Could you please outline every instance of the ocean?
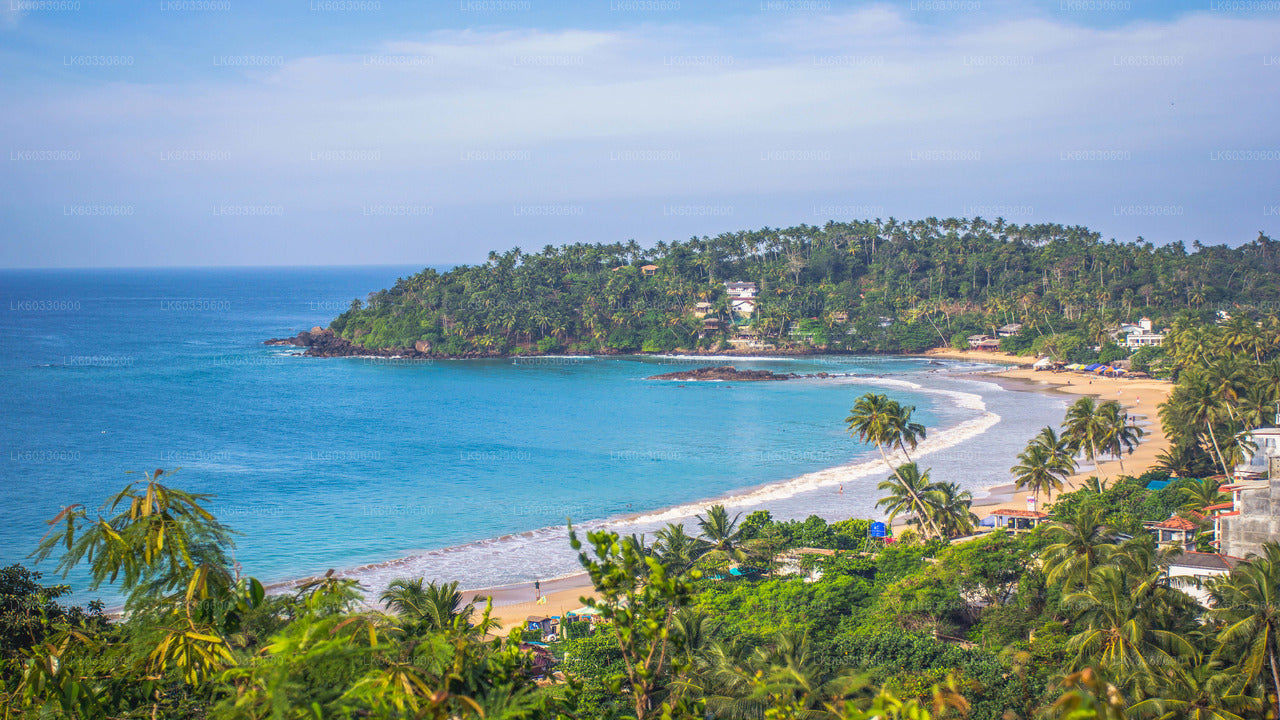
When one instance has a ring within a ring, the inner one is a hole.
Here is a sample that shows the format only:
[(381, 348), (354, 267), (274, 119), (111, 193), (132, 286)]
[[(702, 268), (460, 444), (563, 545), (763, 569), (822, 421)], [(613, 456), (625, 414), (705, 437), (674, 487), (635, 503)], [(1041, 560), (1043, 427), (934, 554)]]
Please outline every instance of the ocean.
[[(168, 483), (215, 496), (210, 508), (238, 533), (235, 556), (243, 571), (272, 584), (336, 569), (353, 574), (375, 593), (395, 576), (459, 580), (467, 589), (562, 576), (576, 570), (564, 525), (643, 532), (688, 519), (716, 500), (738, 513), (766, 507), (777, 517), (878, 517), (875, 485), (888, 474), (877, 451), (848, 436), (843, 421), (857, 396), (872, 389), (914, 406), (930, 437), (915, 456), (934, 476), (976, 491), (1006, 481), (1016, 455), (1041, 426), (1059, 423), (1066, 403), (1058, 397), (1006, 389), (973, 373), (989, 366), (911, 358), (832, 356), (711, 360), (666, 356), (618, 356), (416, 362), (382, 359), (297, 357), (299, 348), (263, 346), (262, 341), (324, 324), (366, 293), (389, 286), (418, 267), (171, 269), (0, 271), (0, 431), (4, 471), (0, 487), (0, 565), (24, 562), (61, 508), (76, 502), (96, 508), (140, 472), (181, 468)], [(779, 372), (849, 374), (845, 377), (752, 383), (660, 381), (646, 377), (711, 362)], [(69, 576), (76, 600), (119, 600), (110, 587), (88, 592), (84, 571)]]

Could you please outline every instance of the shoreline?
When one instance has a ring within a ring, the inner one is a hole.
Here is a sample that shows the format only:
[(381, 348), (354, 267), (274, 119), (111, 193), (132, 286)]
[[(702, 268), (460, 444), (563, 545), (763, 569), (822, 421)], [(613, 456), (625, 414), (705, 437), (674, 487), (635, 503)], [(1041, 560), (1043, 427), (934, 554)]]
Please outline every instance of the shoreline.
[[(1153, 464), (1157, 455), (1170, 446), (1155, 411), (1173, 387), (1165, 380), (1091, 377), (1074, 373), (1057, 373), (1030, 370), (1031, 362), (998, 353), (983, 353), (963, 351), (943, 351), (923, 356), (1016, 365), (1002, 370), (971, 373), (976, 377), (992, 380), (1011, 390), (1078, 397), (1089, 395), (1104, 399), (1117, 399), (1135, 417), (1145, 433), (1135, 451), (1123, 459), (1125, 474), (1136, 475)], [(582, 599), (597, 596), (586, 572), (541, 583), (545, 604), (534, 603), (534, 583), (522, 583), (465, 591), (464, 598), (478, 603), (480, 608), (488, 597), (494, 601), (491, 617), (499, 621), (504, 629), (520, 627), (528, 616), (563, 614), (582, 605)], [(1003, 509), (1026, 509), (1025, 492), (1017, 490), (1010, 476), (1009, 481), (983, 488), (984, 495), (974, 500), (973, 511), (981, 519)], [(1120, 460), (1108, 459), (1073, 474), (1065, 481), (1062, 493), (1079, 489), (1087, 478), (1096, 475), (1111, 479), (1120, 474)], [(1053, 501), (1051, 496), (1041, 499), (1040, 506)]]
[[(1145, 400), (1134, 414), (1143, 416), (1168, 393), (1169, 384), (1163, 381), (1096, 378), (1080, 375), (1033, 371), (1029, 367), (1031, 360), (993, 352), (938, 350), (910, 357), (977, 363), (995, 367), (956, 372), (955, 377), (970, 377), (993, 382), (1011, 390), (1044, 394), (1093, 395), (1102, 396), (1120, 391), (1121, 398), (1132, 413), (1135, 395), (1148, 394), (1152, 400)], [(464, 602), (475, 602), (480, 613), (489, 599), (495, 603), (490, 616), (507, 629), (521, 626), (527, 617), (561, 615), (583, 605), (582, 598), (595, 596), (588, 575), (579, 570), (559, 576), (542, 578), (540, 594), (531, 581), (467, 588), (462, 589)], [(706, 499), (695, 504), (735, 500), (788, 483), (805, 482), (819, 486), (836, 476), (859, 472), (864, 463), (853, 462), (819, 470), (784, 480), (736, 490), (724, 496)], [(975, 491), (982, 495), (974, 501), (973, 511), (982, 518), (999, 509), (1025, 509), (1024, 493), (1016, 491), (1010, 478)], [(1134, 457), (1126, 458), (1126, 471), (1147, 464), (1166, 444), (1157, 422), (1143, 428), (1148, 432)], [(410, 565), (417, 556), (411, 555), (395, 559), (342, 570), (339, 574), (360, 579), (362, 575)], [(686, 504), (599, 520), (603, 523), (625, 522), (678, 510)], [(1067, 490), (1074, 489), (1098, 471), (1091, 468), (1069, 478)], [(295, 579), (271, 584), (271, 590), (281, 590), (294, 587), (307, 579)], [(1099, 464), (1106, 476), (1114, 476), (1118, 470), (1115, 460)], [(980, 417), (946, 429), (950, 431), (984, 420)], [(1143, 392), (1123, 395), (1125, 388), (1141, 388)], [(474, 545), (469, 543), (455, 548), (446, 548), (431, 552), (446, 552)], [(577, 527), (584, 531), (596, 523), (585, 523)], [(879, 458), (867, 461), (872, 465), (882, 465)], [(849, 481), (844, 476), (838, 482)]]

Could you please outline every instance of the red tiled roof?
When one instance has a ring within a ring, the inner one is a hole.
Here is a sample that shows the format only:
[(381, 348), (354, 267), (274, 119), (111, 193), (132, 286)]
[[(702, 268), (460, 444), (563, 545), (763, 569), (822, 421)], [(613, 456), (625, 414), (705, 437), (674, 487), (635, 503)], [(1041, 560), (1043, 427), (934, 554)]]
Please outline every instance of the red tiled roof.
[(1230, 512), (1221, 513), (1215, 517), (1220, 517), (1236, 516), (1241, 513), (1238, 511), (1234, 511)]
[(1013, 509), (1007, 510), (996, 510), (991, 513), (993, 516), (1014, 517), (1045, 518), (1049, 516), (1045, 513), (1037, 511), (1032, 511)]
[(1214, 511), (1219, 510), (1229, 509), (1233, 507), (1233, 502), (1227, 501), (1229, 502), (1220, 503), (1208, 506), (1203, 509), (1210, 512)]
[(1194, 530), (1199, 527), (1193, 522), (1185, 518), (1177, 516), (1174, 516), (1160, 523), (1151, 524), (1147, 527), (1154, 529), (1187, 530)]

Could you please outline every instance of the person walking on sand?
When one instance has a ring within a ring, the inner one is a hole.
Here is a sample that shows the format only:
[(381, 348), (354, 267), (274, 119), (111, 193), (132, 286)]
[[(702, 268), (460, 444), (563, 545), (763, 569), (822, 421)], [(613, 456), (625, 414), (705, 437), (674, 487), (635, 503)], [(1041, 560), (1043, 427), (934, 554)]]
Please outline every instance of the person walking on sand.
[(536, 579), (534, 584), (535, 592), (535, 601), (541, 598), (540, 587), (540, 580)]

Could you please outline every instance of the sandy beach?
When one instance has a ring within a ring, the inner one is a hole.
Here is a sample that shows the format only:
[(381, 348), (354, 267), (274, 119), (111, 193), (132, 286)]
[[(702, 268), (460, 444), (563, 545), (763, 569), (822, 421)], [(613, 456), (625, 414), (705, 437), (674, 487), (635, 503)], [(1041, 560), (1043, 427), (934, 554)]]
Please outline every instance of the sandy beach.
[[(1172, 384), (1164, 380), (1091, 377), (1079, 373), (1035, 371), (1026, 366), (991, 374), (996, 377), (1010, 379), (1035, 386), (1043, 390), (1076, 396), (1095, 395), (1101, 400), (1117, 400), (1135, 417), (1145, 433), (1134, 452), (1118, 460), (1110, 459), (1099, 462), (1096, 468), (1088, 468), (1069, 477), (1063, 490), (1068, 492), (1080, 488), (1088, 477), (1096, 475), (1109, 480), (1121, 474), (1139, 475), (1155, 463), (1157, 455), (1170, 446), (1158, 419), (1158, 405), (1163, 403), (1172, 388)], [(1027, 509), (1026, 492), (1015, 492), (1011, 484), (987, 489), (991, 496), (975, 503), (975, 513), (983, 518), (997, 509)]]
[[(1007, 365), (1009, 369), (981, 375), (1009, 383), (1009, 387), (1042, 392), (1053, 392), (1076, 396), (1094, 395), (1101, 400), (1117, 400), (1136, 417), (1145, 434), (1135, 451), (1121, 460), (1108, 459), (1071, 476), (1066, 483), (1065, 491), (1077, 490), (1089, 476), (1097, 475), (1110, 479), (1122, 474), (1136, 475), (1146, 470), (1168, 445), (1157, 416), (1157, 407), (1167, 396), (1173, 385), (1163, 380), (1091, 377), (1079, 373), (1035, 371), (1030, 368), (1034, 358), (1012, 356), (1004, 353), (940, 349), (928, 352), (926, 356)], [(587, 575), (581, 574), (541, 582), (541, 595), (546, 600), (540, 604), (535, 600), (537, 593), (532, 582), (468, 591), (467, 596), (482, 607), (488, 597), (494, 602), (492, 616), (507, 630), (518, 627), (530, 616), (560, 616), (583, 605), (582, 598), (596, 596)], [(997, 509), (1027, 509), (1026, 492), (1016, 491), (1011, 480), (1007, 483), (986, 488), (987, 494), (975, 502), (974, 513), (984, 518)]]
[[(528, 616), (559, 616), (583, 606), (583, 597), (597, 597), (588, 576), (585, 572), (568, 577), (542, 581), (540, 591), (530, 582), (466, 592), (466, 600), (475, 602), (478, 611), (482, 611), (487, 600), (492, 598), (493, 604), (491, 617), (500, 623), (504, 631), (519, 627)], [(539, 595), (543, 598), (543, 603), (536, 600)]]

